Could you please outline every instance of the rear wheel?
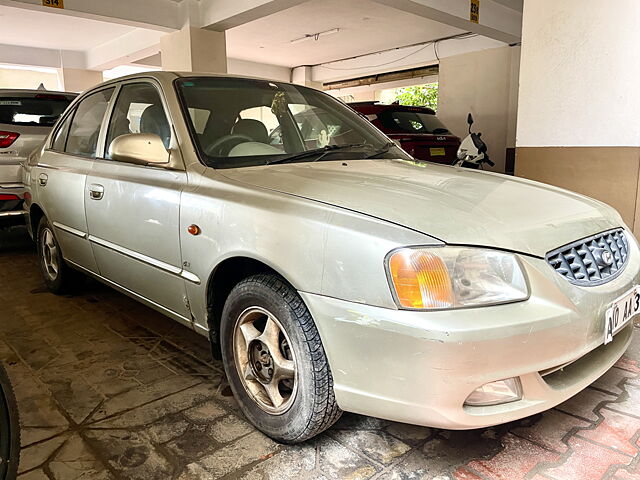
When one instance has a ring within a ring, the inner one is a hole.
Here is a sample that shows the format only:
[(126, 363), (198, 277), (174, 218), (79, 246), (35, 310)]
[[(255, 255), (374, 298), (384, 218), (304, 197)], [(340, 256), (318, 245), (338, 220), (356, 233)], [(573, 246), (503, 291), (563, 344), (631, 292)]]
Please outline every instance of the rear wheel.
[(243, 412), (256, 427), (274, 439), (287, 443), (297, 443), (312, 437), (329, 427), (340, 417), (341, 413), (335, 401), (332, 376), (320, 338), (310, 313), (295, 290), (276, 275), (261, 274), (252, 276), (240, 282), (231, 292), (225, 304), (222, 316), (221, 334), (223, 360), (230, 386)]
[(39, 223), (37, 239), (37, 246), (40, 266), (46, 286), (52, 293), (59, 294), (69, 293), (73, 288), (77, 286), (82, 275), (68, 266), (62, 257), (62, 253), (53, 229), (46, 217), (42, 217)]

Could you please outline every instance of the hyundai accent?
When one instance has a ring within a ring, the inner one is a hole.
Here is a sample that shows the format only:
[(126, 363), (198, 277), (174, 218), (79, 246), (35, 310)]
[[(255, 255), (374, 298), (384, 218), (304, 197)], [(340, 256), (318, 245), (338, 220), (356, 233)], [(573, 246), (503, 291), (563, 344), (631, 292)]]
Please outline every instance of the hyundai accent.
[[(56, 294), (70, 290), (82, 271), (210, 338), (214, 355), (221, 358), (233, 393), (245, 415), (260, 430), (281, 442), (301, 442), (332, 426), (343, 410), (402, 422), (453, 429), (470, 429), (508, 422), (546, 410), (575, 395), (609, 369), (625, 351), (632, 336), (632, 318), (639, 310), (640, 254), (636, 240), (616, 211), (601, 202), (547, 185), (503, 175), (415, 161), (367, 121), (330, 95), (297, 85), (258, 79), (159, 72), (116, 79), (87, 91), (68, 108), (41, 149), (32, 155), (24, 172), (29, 226), (37, 242), (41, 269), (48, 288)], [(317, 115), (314, 128), (304, 132), (295, 118)]]

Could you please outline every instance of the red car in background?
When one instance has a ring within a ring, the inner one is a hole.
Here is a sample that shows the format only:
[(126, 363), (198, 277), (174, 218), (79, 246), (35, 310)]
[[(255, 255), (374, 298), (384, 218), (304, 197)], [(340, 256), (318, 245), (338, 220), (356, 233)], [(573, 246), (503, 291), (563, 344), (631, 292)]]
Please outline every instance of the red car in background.
[(397, 103), (391, 104), (382, 104), (374, 102), (357, 102), (348, 104), (354, 109), (365, 116), (377, 127), (393, 140), (399, 142), (402, 148), (415, 158), (438, 163), (451, 164), (457, 159), (457, 150), (461, 143), (460, 138), (452, 134), (447, 128), (436, 116), (435, 111), (427, 107), (404, 106)]

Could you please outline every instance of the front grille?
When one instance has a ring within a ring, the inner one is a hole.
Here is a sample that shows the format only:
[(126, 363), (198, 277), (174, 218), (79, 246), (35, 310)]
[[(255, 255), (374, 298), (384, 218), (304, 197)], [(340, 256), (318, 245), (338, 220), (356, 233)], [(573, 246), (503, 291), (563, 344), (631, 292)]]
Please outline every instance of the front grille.
[(549, 252), (546, 256), (548, 263), (561, 275), (574, 284), (584, 286), (593, 286), (605, 283), (613, 279), (623, 270), (628, 258), (628, 242), (623, 229), (619, 228), (582, 239)]

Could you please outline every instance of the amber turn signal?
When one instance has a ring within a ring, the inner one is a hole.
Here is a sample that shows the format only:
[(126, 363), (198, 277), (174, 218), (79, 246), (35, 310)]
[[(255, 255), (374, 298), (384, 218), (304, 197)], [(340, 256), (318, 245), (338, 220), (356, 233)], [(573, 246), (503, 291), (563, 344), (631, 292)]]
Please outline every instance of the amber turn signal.
[(201, 231), (200, 227), (194, 224), (193, 224), (189, 226), (188, 226), (187, 230), (189, 234), (196, 236), (200, 234), (201, 232)]
[(451, 308), (454, 303), (454, 296), (451, 281), (447, 267), (441, 258), (433, 252), (416, 249), (402, 249), (393, 253), (389, 259), (389, 272), (400, 306), (415, 309), (442, 308)]

